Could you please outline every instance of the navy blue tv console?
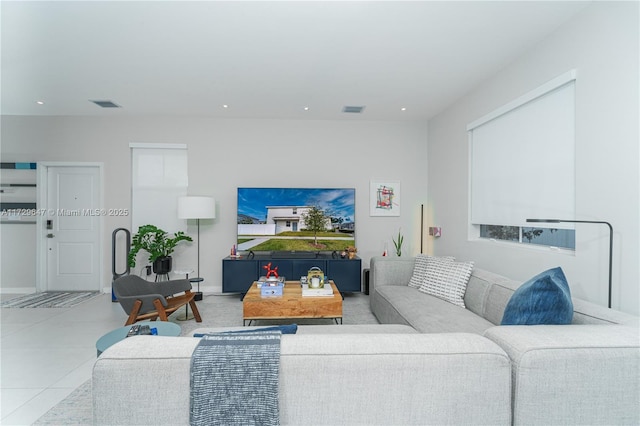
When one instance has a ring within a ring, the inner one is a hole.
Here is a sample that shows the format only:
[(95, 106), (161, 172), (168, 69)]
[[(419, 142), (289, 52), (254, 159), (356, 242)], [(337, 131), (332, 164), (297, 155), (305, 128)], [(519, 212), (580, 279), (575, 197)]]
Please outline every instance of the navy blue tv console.
[(357, 257), (353, 259), (344, 259), (328, 253), (319, 253), (313, 258), (287, 258), (283, 256), (274, 258), (269, 254), (256, 254), (252, 257), (247, 255), (240, 258), (227, 257), (223, 259), (223, 278), (222, 289), (223, 293), (237, 292), (243, 294), (247, 292), (252, 283), (260, 277), (265, 275), (266, 271), (263, 267), (271, 261), (271, 268), (278, 267), (278, 274), (284, 276), (288, 280), (299, 280), (301, 276), (306, 276), (310, 268), (316, 266), (320, 268), (330, 280), (333, 280), (341, 293), (361, 291), (361, 259)]

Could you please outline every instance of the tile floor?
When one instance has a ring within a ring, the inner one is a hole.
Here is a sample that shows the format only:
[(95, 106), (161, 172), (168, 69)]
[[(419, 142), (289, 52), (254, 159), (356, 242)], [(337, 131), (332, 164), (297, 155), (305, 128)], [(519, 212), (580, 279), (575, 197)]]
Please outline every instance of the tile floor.
[[(92, 368), (96, 358), (95, 342), (104, 334), (125, 324), (126, 316), (119, 304), (111, 302), (111, 294), (103, 294), (71, 308), (38, 308), (34, 309), (0, 308), (0, 425), (14, 426), (19, 425), (31, 425), (50, 409), (56, 405), (87, 380), (91, 378)], [(242, 304), (236, 294), (217, 297), (205, 294), (204, 300), (198, 303), (203, 322), (198, 324), (193, 320), (180, 323), (183, 334), (200, 327), (240, 326), (242, 322)], [(346, 295), (344, 324), (378, 324), (377, 320), (370, 310), (368, 296), (359, 293)], [(19, 295), (2, 294), (0, 300), (6, 300)], [(177, 311), (175, 319), (181, 315)], [(306, 320), (298, 320), (299, 325)], [(325, 320), (332, 324), (333, 320)]]
[[(31, 309), (1, 308), (0, 321), (0, 425), (30, 425), (84, 382), (89, 379), (96, 356), (95, 343), (100, 336), (124, 324), (126, 317), (119, 304), (111, 302), (111, 294), (104, 294), (71, 308), (43, 308)], [(3, 294), (0, 298), (6, 300), (19, 295)]]

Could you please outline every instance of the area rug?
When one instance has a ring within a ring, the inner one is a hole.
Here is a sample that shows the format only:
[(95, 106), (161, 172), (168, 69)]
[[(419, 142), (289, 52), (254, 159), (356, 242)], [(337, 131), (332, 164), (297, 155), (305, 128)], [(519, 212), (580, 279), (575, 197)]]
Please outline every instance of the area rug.
[(44, 292), (25, 295), (10, 299), (1, 303), (1, 308), (69, 308), (99, 295), (101, 292)]
[[(195, 329), (205, 327), (223, 327), (227, 326), (236, 327), (242, 326), (242, 316), (243, 308), (242, 303), (237, 295), (214, 296), (205, 294), (204, 300), (198, 302), (198, 308), (203, 319), (203, 323), (198, 323), (193, 319), (186, 321), (180, 321), (175, 318), (186, 313), (182, 309), (170, 316), (170, 320), (180, 325), (182, 330), (181, 336), (190, 336)], [(88, 380), (58, 404), (52, 408), (33, 424), (37, 425), (89, 425), (93, 424), (91, 380)], [(347, 293), (343, 302), (344, 324), (375, 324), (379, 323), (371, 311), (369, 305), (369, 296), (362, 294), (351, 294)], [(283, 324), (294, 322), (299, 325), (312, 324), (330, 324), (339, 328), (332, 319), (320, 319), (312, 320), (298, 319), (289, 321), (267, 320), (258, 321), (255, 325), (264, 325)], [(124, 322), (126, 315), (122, 312)]]
[(51, 409), (36, 421), (33, 425), (91, 425), (93, 421), (91, 380), (88, 380), (74, 391), (56, 406)]

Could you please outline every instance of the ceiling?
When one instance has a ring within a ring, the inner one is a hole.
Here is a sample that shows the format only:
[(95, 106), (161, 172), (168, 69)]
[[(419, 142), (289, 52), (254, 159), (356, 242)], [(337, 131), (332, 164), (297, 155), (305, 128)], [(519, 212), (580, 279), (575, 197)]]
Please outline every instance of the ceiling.
[[(330, 1), (262, 1), (256, 2), (186, 1), (43, 1), (1, 1), (1, 113), (7, 115), (137, 116), (152, 115), (287, 119), (374, 120), (428, 120), (528, 50), (582, 10), (590, 2), (530, 1), (412, 1), (408, 2)], [(101, 108), (89, 100), (110, 100), (122, 108)], [(361, 114), (343, 113), (343, 106), (366, 106)]]

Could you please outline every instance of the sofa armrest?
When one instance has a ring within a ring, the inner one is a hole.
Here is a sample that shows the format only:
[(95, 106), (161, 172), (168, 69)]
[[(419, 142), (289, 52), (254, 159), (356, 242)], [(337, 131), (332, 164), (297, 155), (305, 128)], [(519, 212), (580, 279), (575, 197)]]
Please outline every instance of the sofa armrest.
[(92, 375), (93, 425), (189, 425), (190, 368), (191, 356), (200, 339), (184, 337), (154, 336), (134, 336), (125, 339), (106, 349), (97, 359), (94, 365)]
[(370, 259), (370, 293), (378, 286), (391, 285), (408, 285), (410, 279), (413, 273), (415, 261), (415, 257), (399, 257), (377, 256)]
[(640, 336), (637, 328), (614, 325), (540, 325), (536, 326), (499, 326), (488, 329), (483, 335), (502, 347), (512, 360), (513, 424), (640, 424), (640, 412), (637, 407), (640, 396)]
[(378, 296), (376, 289), (382, 286), (407, 286), (413, 273), (415, 261), (415, 257), (399, 257), (377, 256), (370, 259), (370, 281), (369, 283), (370, 305), (374, 314)]

